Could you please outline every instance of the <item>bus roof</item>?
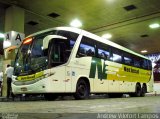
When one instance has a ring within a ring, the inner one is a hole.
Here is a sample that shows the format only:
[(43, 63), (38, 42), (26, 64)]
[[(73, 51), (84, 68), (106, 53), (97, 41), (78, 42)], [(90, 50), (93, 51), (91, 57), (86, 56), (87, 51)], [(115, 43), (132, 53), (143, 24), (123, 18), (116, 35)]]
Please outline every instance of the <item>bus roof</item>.
[(138, 56), (149, 60), (150, 59), (146, 57), (133, 51), (122, 46), (111, 41), (106, 39), (94, 34), (84, 30), (78, 28), (72, 27), (53, 27), (55, 28), (51, 28), (37, 32), (30, 35), (25, 38), (36, 36), (34, 35), (38, 35), (42, 33), (48, 32), (54, 30), (62, 30), (74, 32), (80, 34), (82, 33), (83, 34), (87, 36), (91, 37), (91, 38), (104, 43), (119, 49), (130, 53)]
[(145, 56), (135, 52), (127, 48), (125, 48), (125, 47), (111, 41), (107, 39), (106, 39), (94, 34), (84, 30), (81, 31), (83, 31), (83, 35), (84, 33), (87, 37), (88, 36), (93, 39), (94, 37), (95, 40), (100, 41), (111, 46), (119, 49), (130, 53), (138, 56), (146, 59), (151, 60), (149, 58), (145, 57)]
[(32, 34), (26, 37), (32, 37), (36, 35), (38, 35), (42, 33), (48, 32), (54, 30), (61, 30), (70, 31), (80, 34), (82, 30), (74, 27), (53, 27), (55, 28), (51, 28), (37, 32)]

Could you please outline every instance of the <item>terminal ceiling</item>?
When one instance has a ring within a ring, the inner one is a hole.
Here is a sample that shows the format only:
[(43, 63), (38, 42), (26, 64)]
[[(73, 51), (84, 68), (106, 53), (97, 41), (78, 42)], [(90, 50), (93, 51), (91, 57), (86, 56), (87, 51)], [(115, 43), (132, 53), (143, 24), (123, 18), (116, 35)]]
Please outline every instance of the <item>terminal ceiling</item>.
[(4, 14), (5, 9), (12, 5), (15, 5), (24, 9), (25, 11), (25, 27), (24, 31), (26, 35), (42, 30), (53, 27), (62, 26), (68, 26), (72, 20), (76, 18), (80, 20), (84, 26), (80, 27), (83, 29), (101, 36), (106, 33), (111, 33), (112, 37), (110, 40), (126, 47), (130, 49), (139, 53), (142, 50), (148, 50), (147, 54), (160, 52), (160, 28), (154, 29), (149, 29), (149, 25), (153, 23), (160, 23), (160, 0), (31, 0), (33, 1), (27, 0), (0, 0), (0, 30), (4, 32), (2, 27), (4, 27)]

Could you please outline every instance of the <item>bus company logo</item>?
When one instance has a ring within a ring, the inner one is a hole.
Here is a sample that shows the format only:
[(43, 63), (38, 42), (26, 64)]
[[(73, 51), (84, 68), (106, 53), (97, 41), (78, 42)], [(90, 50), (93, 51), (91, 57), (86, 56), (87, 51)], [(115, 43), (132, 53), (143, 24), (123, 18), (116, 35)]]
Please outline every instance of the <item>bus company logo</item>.
[(23, 80), (26, 80), (27, 78), (27, 76), (22, 77), (19, 79)]
[(34, 79), (35, 77), (35, 75), (29, 75), (31, 76), (27, 76), (21, 77), (21, 81), (22, 80)]
[(139, 70), (137, 69), (130, 68), (126, 67), (124, 67), (124, 71), (134, 73), (139, 74)]
[(101, 59), (93, 57), (92, 58), (91, 65), (90, 69), (89, 78), (95, 78), (96, 72), (96, 68), (98, 72), (98, 79), (102, 80), (103, 79), (107, 79), (107, 77), (106, 70), (107, 72), (106, 67), (109, 66), (105, 64), (105, 61), (102, 62)]

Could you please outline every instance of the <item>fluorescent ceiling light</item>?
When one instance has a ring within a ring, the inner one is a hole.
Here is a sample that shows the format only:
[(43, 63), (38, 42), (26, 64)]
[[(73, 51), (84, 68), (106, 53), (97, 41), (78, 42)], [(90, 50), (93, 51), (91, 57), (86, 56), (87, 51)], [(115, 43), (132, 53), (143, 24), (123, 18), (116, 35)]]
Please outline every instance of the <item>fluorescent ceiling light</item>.
[(142, 50), (141, 53), (147, 53), (149, 51), (145, 50)]
[(153, 29), (155, 28), (159, 28), (160, 26), (158, 23), (153, 23), (155, 24), (150, 24), (149, 27)]
[(112, 35), (108, 33), (101, 36), (106, 39), (110, 39), (112, 36)]
[(4, 38), (6, 36), (2, 33), (0, 33), (0, 38)]
[(82, 25), (81, 21), (77, 19), (75, 19), (71, 21), (70, 26), (75, 27), (81, 27)]
[(115, 0), (107, 0), (107, 2), (111, 3), (115, 2)]

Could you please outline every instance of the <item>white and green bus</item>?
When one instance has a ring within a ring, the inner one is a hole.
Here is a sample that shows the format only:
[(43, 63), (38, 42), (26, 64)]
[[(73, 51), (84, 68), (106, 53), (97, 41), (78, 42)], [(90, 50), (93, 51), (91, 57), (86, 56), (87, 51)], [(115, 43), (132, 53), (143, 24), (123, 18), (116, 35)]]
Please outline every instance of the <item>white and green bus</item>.
[(44, 94), (45, 98), (49, 100), (55, 99), (58, 95), (65, 94), (73, 94), (76, 99), (83, 99), (87, 98), (91, 94), (107, 94), (111, 97), (119, 97), (123, 94), (129, 94), (132, 96), (145, 96), (145, 93), (153, 91), (153, 75), (151, 62), (149, 59), (126, 48), (110, 41), (88, 32), (80, 29), (69, 27), (57, 27), (38, 32), (29, 36), (24, 39), (22, 44), (19, 49), (15, 59), (14, 72), (12, 84), (12, 89), (14, 94)]

